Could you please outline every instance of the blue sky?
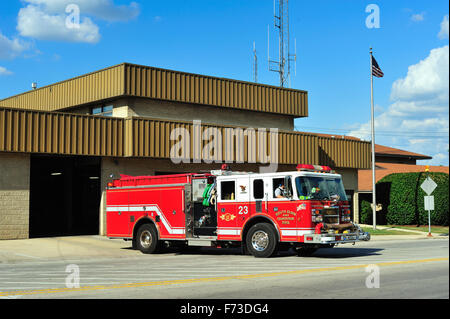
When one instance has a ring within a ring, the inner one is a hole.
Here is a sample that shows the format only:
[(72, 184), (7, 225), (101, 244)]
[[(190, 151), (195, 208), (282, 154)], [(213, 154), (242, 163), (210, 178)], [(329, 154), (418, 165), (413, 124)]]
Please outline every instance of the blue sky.
[[(309, 91), (309, 118), (295, 120), (298, 130), (334, 134), (348, 134), (369, 140), (370, 102), (369, 47), (374, 47), (374, 55), (385, 74), (383, 79), (374, 78), (375, 91), (377, 143), (433, 156), (433, 160), (419, 162), (419, 164), (448, 165), (448, 1), (326, 0), (308, 1), (290, 0), (291, 44), (297, 39), (297, 75), (292, 77), (291, 87)], [(7, 97), (30, 89), (31, 82), (35, 81), (42, 86), (123, 62), (128, 62), (170, 69), (248, 81), (252, 81), (252, 47), (255, 40), (259, 58), (258, 82), (275, 85), (279, 84), (278, 75), (267, 70), (267, 25), (271, 31), (271, 58), (277, 58), (277, 40), (273, 25), (273, 0), (217, 1), (43, 0), (0, 1), (0, 98)], [(64, 9), (70, 3), (79, 4), (83, 30), (75, 36), (56, 27), (61, 19), (67, 16)], [(380, 10), (380, 28), (366, 28), (366, 19), (369, 15), (365, 9), (370, 4), (377, 4)]]

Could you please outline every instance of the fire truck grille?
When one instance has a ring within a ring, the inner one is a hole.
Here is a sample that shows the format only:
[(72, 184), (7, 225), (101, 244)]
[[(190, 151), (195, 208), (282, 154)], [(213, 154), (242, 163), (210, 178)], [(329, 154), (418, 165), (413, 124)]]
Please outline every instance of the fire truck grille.
[(329, 209), (325, 209), (321, 210), (321, 213), (323, 217), (323, 222), (329, 224), (339, 224), (339, 213), (338, 209), (335, 209), (331, 208)]

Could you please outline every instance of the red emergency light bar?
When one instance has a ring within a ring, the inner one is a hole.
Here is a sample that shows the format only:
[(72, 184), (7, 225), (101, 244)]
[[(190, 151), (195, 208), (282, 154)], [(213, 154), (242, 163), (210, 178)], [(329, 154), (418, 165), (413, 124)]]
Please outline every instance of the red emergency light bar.
[(300, 164), (296, 167), (298, 171), (316, 171), (327, 172), (331, 172), (332, 170), (330, 167), (326, 166), (316, 165), (304, 164)]

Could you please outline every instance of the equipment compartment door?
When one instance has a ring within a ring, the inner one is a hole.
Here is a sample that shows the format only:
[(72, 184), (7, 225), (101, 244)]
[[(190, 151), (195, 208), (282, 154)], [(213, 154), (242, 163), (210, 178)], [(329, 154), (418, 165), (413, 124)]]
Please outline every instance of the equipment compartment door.
[(131, 236), (129, 228), (130, 225), (129, 220), (129, 192), (126, 190), (108, 190), (107, 195), (107, 204), (106, 208), (107, 212), (107, 236), (116, 237), (129, 237)]
[(185, 195), (183, 187), (175, 187), (173, 188), (162, 188), (158, 189), (160, 199), (158, 202), (158, 214), (160, 218), (159, 224), (160, 232), (160, 236), (163, 238), (185, 238), (185, 222), (186, 218), (185, 213)]

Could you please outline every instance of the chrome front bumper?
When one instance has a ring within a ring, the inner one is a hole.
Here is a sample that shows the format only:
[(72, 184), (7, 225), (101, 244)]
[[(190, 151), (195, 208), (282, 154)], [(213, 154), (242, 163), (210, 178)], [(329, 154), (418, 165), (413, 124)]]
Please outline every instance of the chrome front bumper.
[(370, 241), (370, 233), (366, 232), (360, 232), (358, 233), (334, 234), (329, 233), (321, 234), (312, 234), (304, 236), (304, 244), (336, 244), (353, 243), (361, 241)]

